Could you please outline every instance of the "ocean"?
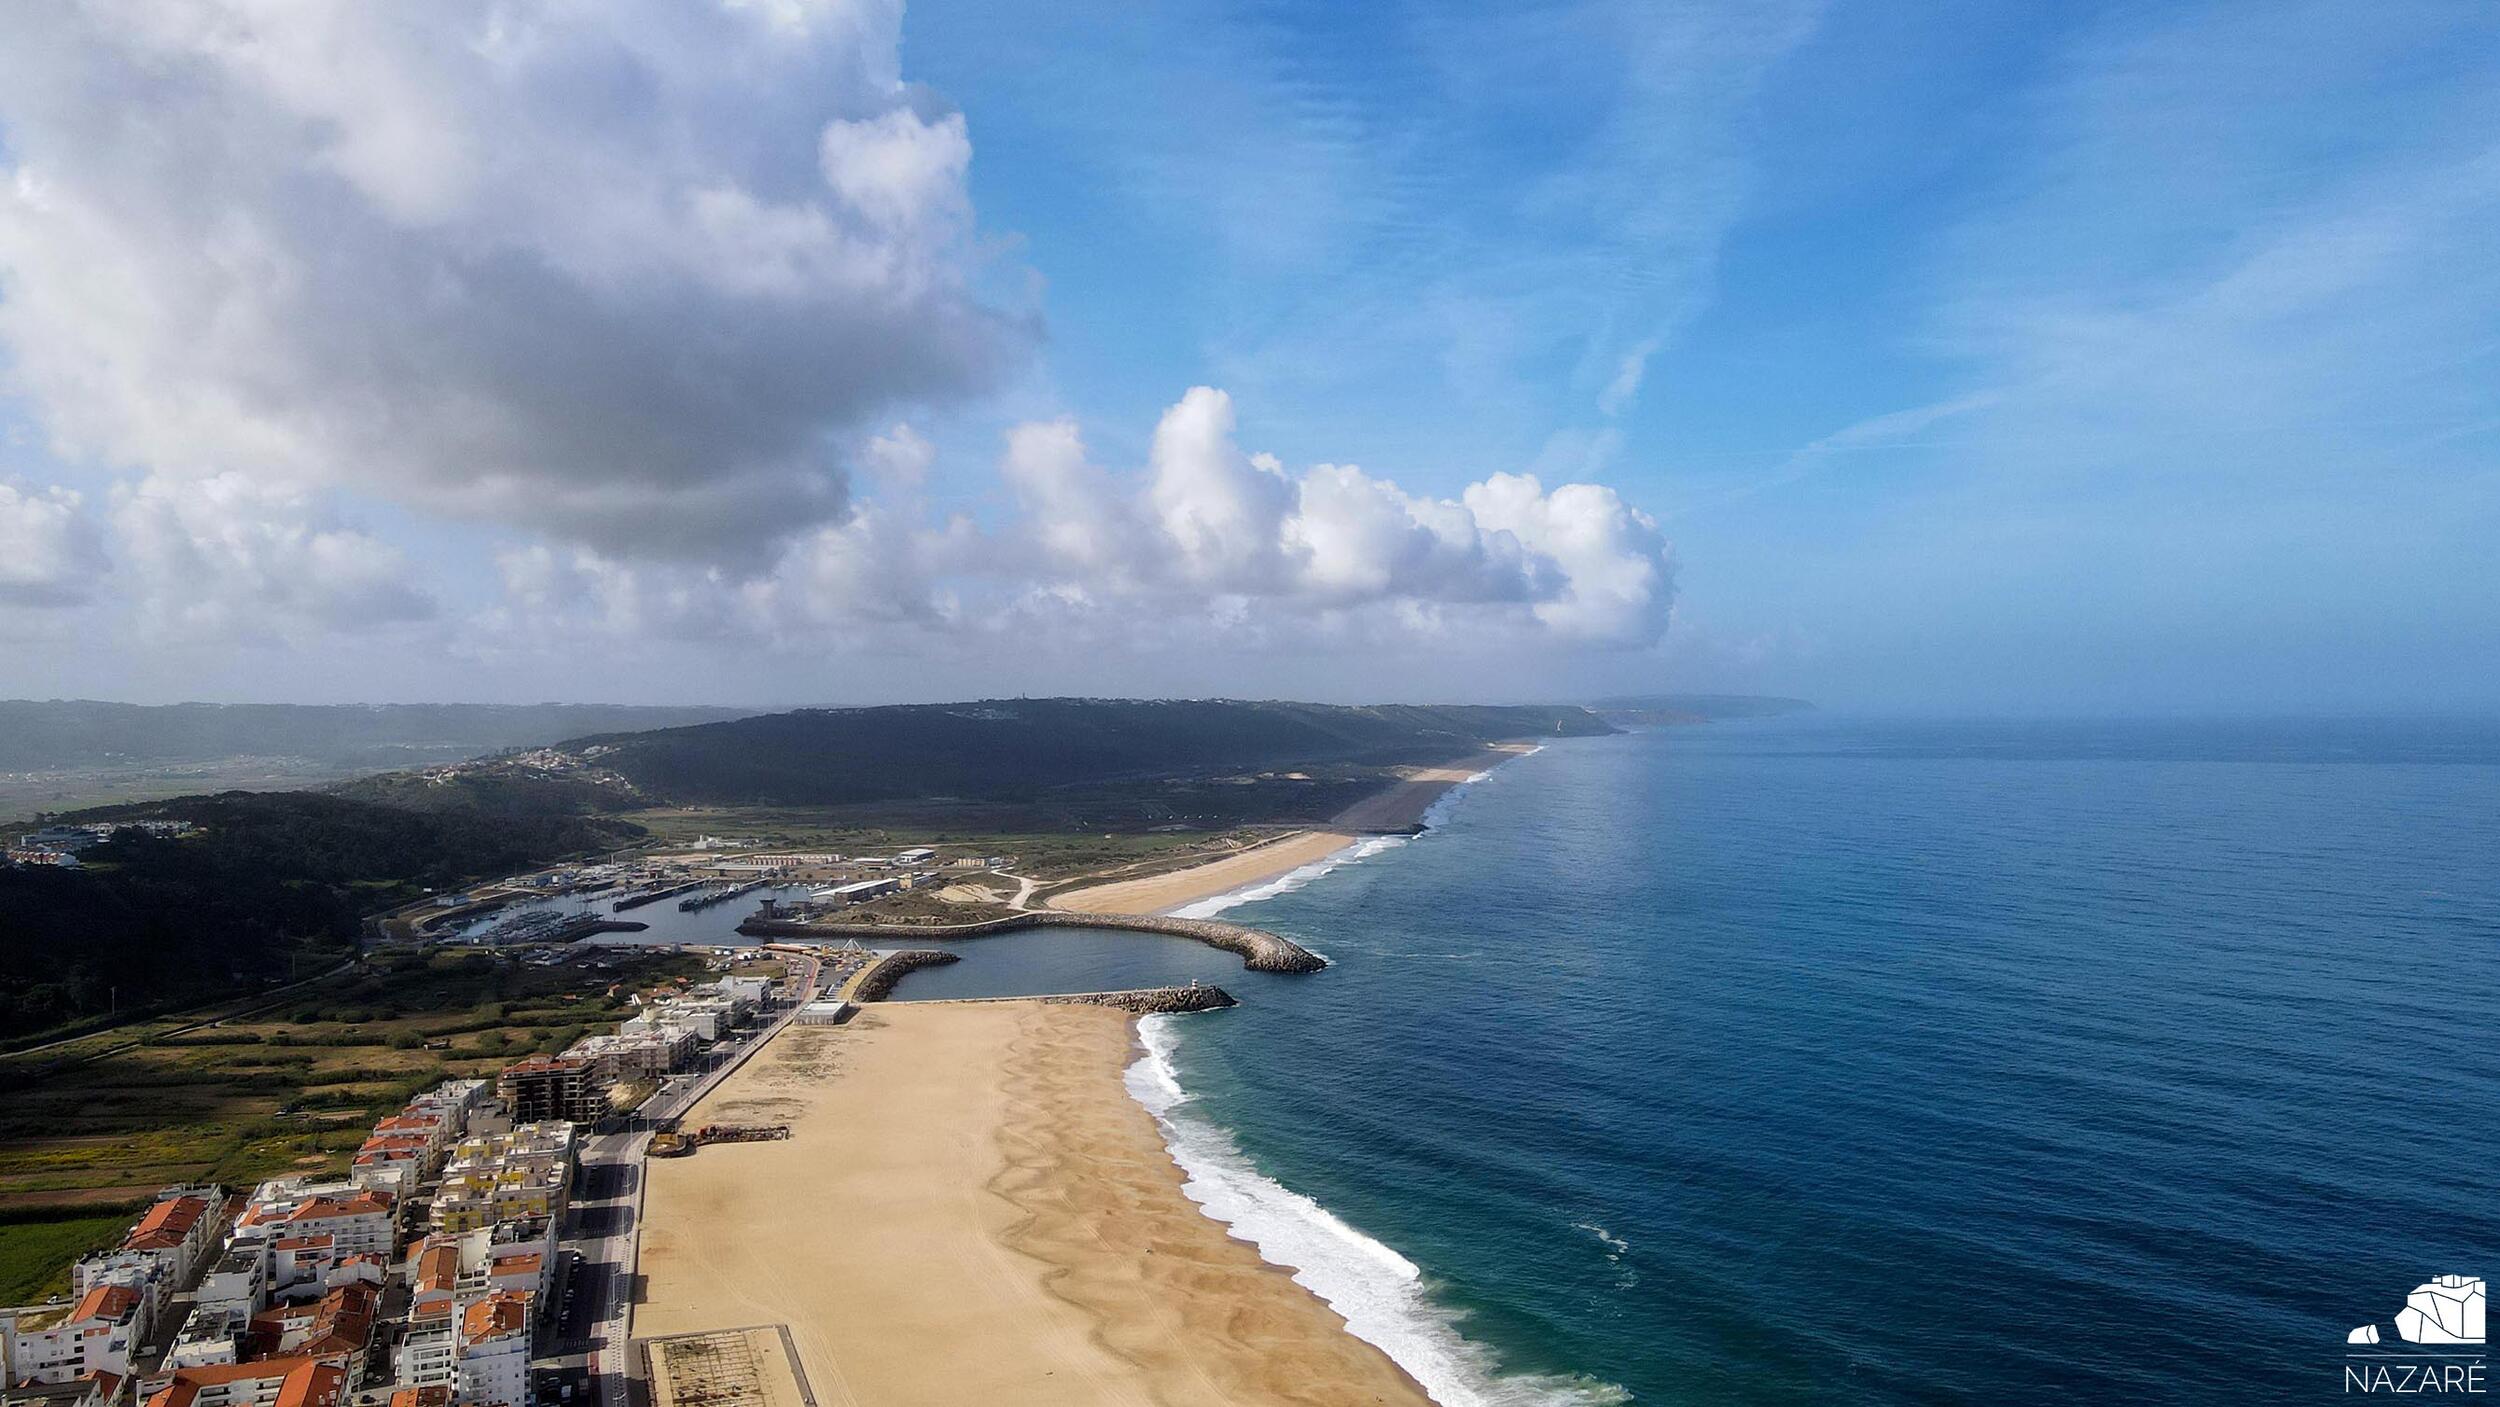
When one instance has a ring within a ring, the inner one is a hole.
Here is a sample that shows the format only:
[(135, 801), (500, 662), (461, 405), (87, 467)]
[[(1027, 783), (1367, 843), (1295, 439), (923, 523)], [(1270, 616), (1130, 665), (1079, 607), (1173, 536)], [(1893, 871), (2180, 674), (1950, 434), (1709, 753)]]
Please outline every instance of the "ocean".
[(2500, 727), (2477, 723), (1904, 724), (1805, 716), (1557, 742), (1445, 798), (1421, 838), (1380, 842), (1217, 907), (1327, 953), (1331, 969), (1305, 978), (1224, 971), (1238, 1009), (1148, 1020), (1130, 1088), (1161, 1117), (1198, 1198), (1398, 1359), (1447, 1407), (1469, 1404), (2321, 1401), (2344, 1394), (2348, 1330), (2389, 1320), (2431, 1276), (2500, 1271)]

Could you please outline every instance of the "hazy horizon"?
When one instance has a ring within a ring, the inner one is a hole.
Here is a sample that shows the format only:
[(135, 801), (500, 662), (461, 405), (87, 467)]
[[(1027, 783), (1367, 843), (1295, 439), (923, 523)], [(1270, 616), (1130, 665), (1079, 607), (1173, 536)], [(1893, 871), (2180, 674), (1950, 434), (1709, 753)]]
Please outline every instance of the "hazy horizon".
[[(148, 708), (293, 706), (349, 708), (431, 707), (531, 708), (710, 709), (755, 715), (805, 710), (965, 704), (1020, 699), (1093, 698), (1102, 700), (1292, 702), (1338, 705), (1517, 705), (1572, 704), (1601, 708), (1626, 706), (1598, 697), (1526, 693), (1465, 696), (1348, 694), (1324, 696), (1235, 691), (1195, 694), (993, 691), (987, 693), (852, 699), (806, 698), (760, 702), (697, 696), (657, 699), (595, 697), (489, 698), (211, 698), (107, 699), (82, 696), (0, 697), (0, 703), (95, 704)], [(2093, 710), (2044, 708), (1983, 710), (1944, 704), (1925, 707), (1864, 705), (1782, 694), (1670, 689), (1654, 691), (1659, 698), (1721, 697), (1799, 702), (1818, 718), (1841, 722), (2193, 723), (2203, 721), (2235, 723), (2448, 722), (2500, 724), (2500, 704), (2364, 708), (2203, 708), (2183, 706)]]

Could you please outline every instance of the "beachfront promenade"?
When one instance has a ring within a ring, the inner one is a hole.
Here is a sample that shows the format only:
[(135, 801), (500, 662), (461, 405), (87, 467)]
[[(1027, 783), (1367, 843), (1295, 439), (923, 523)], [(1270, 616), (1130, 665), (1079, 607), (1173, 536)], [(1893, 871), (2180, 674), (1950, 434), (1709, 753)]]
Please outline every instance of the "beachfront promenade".
[[(648, 1144), (655, 1127), (684, 1115), (788, 1027), (805, 1004), (804, 996), (692, 1081), (671, 1081), (634, 1113), (623, 1130), (593, 1136), (581, 1146), (577, 1193), (572, 1212), (575, 1234), (566, 1241), (582, 1258), (573, 1268), (564, 1338), (589, 1341), (585, 1365), (593, 1377), (595, 1407), (628, 1407), (633, 1366), (632, 1320), (643, 1218)], [(805, 971), (796, 977), (795, 991), (814, 993), (820, 970), (816, 958), (788, 953)]]

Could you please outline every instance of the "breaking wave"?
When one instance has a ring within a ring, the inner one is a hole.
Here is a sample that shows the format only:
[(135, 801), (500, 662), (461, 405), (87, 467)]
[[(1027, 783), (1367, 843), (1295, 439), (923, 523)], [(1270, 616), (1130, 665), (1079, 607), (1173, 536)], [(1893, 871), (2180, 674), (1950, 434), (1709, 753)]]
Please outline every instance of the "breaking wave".
[(1631, 1400), (1615, 1385), (1558, 1376), (1502, 1373), (1488, 1350), (1459, 1333), (1452, 1313), (1431, 1300), (1420, 1269), (1388, 1246), (1358, 1231), (1316, 1202), (1263, 1175), (1242, 1154), (1227, 1130), (1187, 1109), (1191, 1097), (1180, 1084), (1172, 1057), (1178, 1043), (1178, 1015), (1149, 1015), (1139, 1021), (1144, 1054), (1125, 1072), (1128, 1093), (1152, 1113), (1186, 1179), (1182, 1191), (1204, 1211), (1344, 1317), (1349, 1331), (1387, 1354), (1442, 1407), (1602, 1407)]

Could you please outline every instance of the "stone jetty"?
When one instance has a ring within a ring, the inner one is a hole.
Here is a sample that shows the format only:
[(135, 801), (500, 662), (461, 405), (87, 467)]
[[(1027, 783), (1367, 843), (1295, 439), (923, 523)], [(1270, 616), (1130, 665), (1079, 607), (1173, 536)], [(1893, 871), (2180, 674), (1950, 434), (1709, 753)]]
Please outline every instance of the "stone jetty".
[(1083, 1004), (1105, 1006), (1136, 1014), (1181, 1013), (1222, 1009), (1238, 1005), (1237, 1001), (1220, 987), (1204, 984), (1188, 986), (1043, 996), (1039, 1000), (1046, 1004)]
[(849, 986), (848, 999), (859, 1004), (883, 1000), (906, 973), (920, 968), (954, 963), (961, 960), (959, 954), (935, 949), (911, 949), (882, 954), (862, 970)]
[(980, 938), (1044, 927), (1089, 927), (1156, 933), (1188, 938), (1241, 956), (1248, 970), (1283, 973), (1308, 973), (1324, 969), (1327, 961), (1287, 939), (1266, 930), (1215, 919), (1191, 919), (1154, 915), (1117, 915), (1051, 910), (1033, 910), (964, 924), (883, 924), (750, 918), (736, 930), (745, 936), (814, 939), (890, 940), (901, 937), (947, 941)]

